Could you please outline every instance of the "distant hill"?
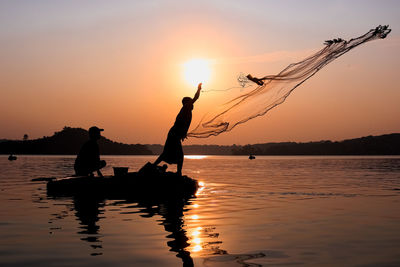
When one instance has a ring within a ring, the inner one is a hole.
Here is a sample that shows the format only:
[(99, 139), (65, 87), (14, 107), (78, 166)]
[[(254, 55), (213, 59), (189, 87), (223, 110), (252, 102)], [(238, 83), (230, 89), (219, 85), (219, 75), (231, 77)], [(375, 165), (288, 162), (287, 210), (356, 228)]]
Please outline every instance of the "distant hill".
[[(81, 128), (64, 127), (62, 131), (54, 133), (54, 135), (49, 137), (44, 137), (39, 139), (22, 141), (5, 141), (0, 143), (0, 154), (48, 154), (52, 155), (56, 154), (61, 155), (76, 155), (79, 151), (81, 147), (89, 138), (88, 131)], [(114, 142), (104, 137), (101, 137), (98, 142), (101, 155), (150, 155), (153, 153), (144, 145), (137, 144), (131, 145)]]
[(292, 142), (276, 143), (272, 143), (238, 146), (232, 149), (232, 154), (237, 155), (247, 155), (251, 154), (260, 155), (400, 155), (400, 134), (396, 133), (392, 134), (388, 134), (379, 136), (370, 136), (333, 142), (331, 141), (325, 141), (301, 143)]

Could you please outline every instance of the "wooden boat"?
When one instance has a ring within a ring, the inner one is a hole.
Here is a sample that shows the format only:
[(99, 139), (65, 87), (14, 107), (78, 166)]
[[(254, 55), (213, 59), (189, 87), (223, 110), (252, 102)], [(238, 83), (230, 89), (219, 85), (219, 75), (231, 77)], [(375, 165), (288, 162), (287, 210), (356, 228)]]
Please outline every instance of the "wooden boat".
[(97, 197), (114, 199), (117, 198), (151, 198), (190, 197), (194, 196), (198, 188), (198, 183), (196, 180), (186, 176), (181, 176), (171, 172), (166, 172), (164, 168), (155, 167), (148, 163), (138, 172), (127, 173), (123, 175), (99, 177), (91, 177), (87, 176), (59, 178), (55, 178), (48, 181), (47, 186), (47, 194), (51, 197), (68, 196), (91, 197)]

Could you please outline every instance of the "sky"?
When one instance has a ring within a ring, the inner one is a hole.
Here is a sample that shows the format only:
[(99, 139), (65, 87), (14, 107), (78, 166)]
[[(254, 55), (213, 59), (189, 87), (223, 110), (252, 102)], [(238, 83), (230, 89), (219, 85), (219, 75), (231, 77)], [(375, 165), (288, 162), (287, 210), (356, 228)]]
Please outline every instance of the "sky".
[[(275, 74), (291, 63), (296, 62), (321, 49), (325, 40), (340, 37), (346, 39), (357, 37), (381, 24), (389, 24), (392, 32), (386, 39), (369, 42), (353, 50), (331, 63), (294, 91), (284, 103), (263, 116), (252, 120), (216, 137), (204, 139), (189, 138), (183, 144), (246, 144), (289, 141), (303, 142), (325, 140), (340, 140), (365, 136), (400, 132), (400, 78), (398, 74), (400, 67), (400, 1), (240, 1), (236, 0), (174, 1), (149, 0), (145, 1), (62, 1), (0, 0), (0, 7), (0, 139), (21, 139), (25, 133), (32, 139), (51, 135), (65, 126), (86, 128), (95, 125), (105, 129), (104, 136), (115, 141), (127, 143), (162, 144), (180, 109), (182, 97), (195, 95), (196, 87), (185, 80), (185, 63), (193, 59), (203, 59), (210, 63), (210, 79), (203, 83), (203, 89), (223, 89), (237, 85), (236, 78), (240, 72), (261, 76)], [(193, 110), (192, 128), (206, 112), (234, 96), (234, 90), (224, 93), (202, 93)]]

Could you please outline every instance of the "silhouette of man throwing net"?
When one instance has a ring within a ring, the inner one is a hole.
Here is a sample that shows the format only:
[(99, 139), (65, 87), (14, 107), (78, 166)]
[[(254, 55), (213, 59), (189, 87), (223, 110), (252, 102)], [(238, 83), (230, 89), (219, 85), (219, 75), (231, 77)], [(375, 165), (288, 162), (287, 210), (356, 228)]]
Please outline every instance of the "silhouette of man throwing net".
[(89, 139), (82, 147), (75, 161), (74, 168), (77, 176), (86, 176), (88, 175), (93, 176), (93, 171), (97, 171), (98, 176), (102, 177), (103, 176), (100, 169), (106, 166), (106, 162), (104, 160), (100, 160), (100, 155), (98, 146), (97, 141), (101, 137), (100, 132), (104, 130), (94, 126), (89, 129)]
[(177, 174), (180, 175), (182, 174), (182, 169), (184, 157), (181, 141), (187, 138), (187, 133), (192, 119), (192, 115), (193, 105), (200, 96), (200, 92), (202, 88), (202, 83), (200, 83), (194, 98), (186, 97), (182, 98), (182, 107), (176, 118), (175, 122), (171, 129), (169, 130), (167, 138), (165, 143), (163, 152), (153, 164), (155, 167), (162, 161), (163, 161), (169, 164), (177, 164)]

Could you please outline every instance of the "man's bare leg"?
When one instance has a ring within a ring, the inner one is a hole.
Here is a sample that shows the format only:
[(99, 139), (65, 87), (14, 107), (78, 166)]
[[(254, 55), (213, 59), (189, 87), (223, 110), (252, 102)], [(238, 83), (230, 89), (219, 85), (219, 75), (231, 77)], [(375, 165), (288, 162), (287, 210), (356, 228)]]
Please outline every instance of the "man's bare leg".
[(162, 160), (162, 153), (153, 164), (153, 165), (157, 166)]
[(181, 176), (182, 176), (183, 159), (183, 158), (182, 156), (182, 158), (178, 160), (177, 167), (177, 174)]

